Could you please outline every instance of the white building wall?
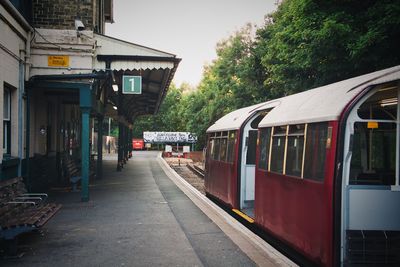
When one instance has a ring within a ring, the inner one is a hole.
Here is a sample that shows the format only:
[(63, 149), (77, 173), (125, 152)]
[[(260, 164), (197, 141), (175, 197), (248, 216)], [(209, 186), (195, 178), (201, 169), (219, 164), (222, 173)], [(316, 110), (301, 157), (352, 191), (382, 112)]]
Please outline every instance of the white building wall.
[(3, 158), (3, 113), (4, 101), (3, 97), (5, 84), (11, 91), (11, 156), (18, 157), (18, 136), (24, 133), (24, 129), (18, 129), (18, 119), (21, 115), (23, 119), (23, 114), (18, 114), (18, 108), (19, 80), (25, 78), (19, 76), (19, 62), (25, 60), (25, 46), (28, 34), (6, 9), (0, 3), (0, 86), (0, 136), (0, 162)]
[[(41, 75), (73, 74), (88, 73), (92, 73), (93, 68), (92, 66), (95, 46), (95, 42), (92, 31), (86, 31), (78, 32), (74, 30), (41, 29), (36, 29), (37, 32), (31, 47), (31, 67), (30, 76)], [(67, 56), (69, 59), (69, 66), (49, 66), (48, 59), (49, 56)]]

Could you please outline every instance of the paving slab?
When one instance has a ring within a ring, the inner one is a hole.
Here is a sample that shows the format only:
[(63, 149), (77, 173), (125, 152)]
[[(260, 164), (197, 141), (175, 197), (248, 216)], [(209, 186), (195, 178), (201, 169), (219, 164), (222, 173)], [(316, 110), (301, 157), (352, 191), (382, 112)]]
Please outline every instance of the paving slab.
[(51, 196), (52, 201), (63, 204), (62, 209), (46, 224), (41, 233), (34, 233), (23, 237), (21, 251), (25, 252), (24, 257), (17, 259), (0, 259), (0, 266), (255, 266), (254, 262), (233, 243), (167, 176), (157, 160), (158, 152), (136, 152), (120, 172), (116, 172), (116, 159), (106, 155), (104, 163), (104, 179), (93, 182), (90, 187), (90, 202), (80, 202), (80, 193), (66, 192), (57, 192)]

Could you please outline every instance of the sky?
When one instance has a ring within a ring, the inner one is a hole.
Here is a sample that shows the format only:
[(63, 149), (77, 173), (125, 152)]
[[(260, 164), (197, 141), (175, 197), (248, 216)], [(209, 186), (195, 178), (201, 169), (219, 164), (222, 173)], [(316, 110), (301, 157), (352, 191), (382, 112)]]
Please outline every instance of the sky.
[(201, 81), (204, 65), (212, 62), (216, 57), (216, 44), (220, 41), (227, 38), (246, 24), (250, 23), (262, 26), (265, 15), (272, 12), (276, 9), (275, 0), (145, 0), (141, 1), (133, 0), (114, 0), (114, 24), (106, 24), (106, 35), (173, 54), (182, 59), (175, 74), (173, 82), (178, 86), (185, 82), (195, 86)]

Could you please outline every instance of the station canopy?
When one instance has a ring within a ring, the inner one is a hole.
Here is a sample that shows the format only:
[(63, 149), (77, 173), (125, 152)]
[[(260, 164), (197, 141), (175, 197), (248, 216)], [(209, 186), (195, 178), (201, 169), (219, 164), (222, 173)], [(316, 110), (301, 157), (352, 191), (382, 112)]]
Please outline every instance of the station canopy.
[[(113, 71), (113, 82), (114, 87), (123, 88), (123, 76), (141, 76), (142, 89), (141, 94), (122, 94), (121, 104), (119, 101), (118, 94), (111, 87), (107, 87), (107, 100), (106, 115), (123, 121), (131, 125), (137, 116), (157, 113), (181, 59), (177, 58), (176, 55), (143, 46), (107, 36), (98, 34), (93, 34), (96, 41), (96, 54), (93, 68), (99, 72)], [(117, 112), (113, 106), (119, 107)]]

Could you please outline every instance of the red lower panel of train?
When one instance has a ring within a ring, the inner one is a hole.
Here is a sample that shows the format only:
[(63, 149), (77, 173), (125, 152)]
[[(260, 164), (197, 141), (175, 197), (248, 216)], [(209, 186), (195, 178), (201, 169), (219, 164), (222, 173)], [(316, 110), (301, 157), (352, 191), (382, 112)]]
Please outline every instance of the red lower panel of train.
[(304, 254), (312, 260), (325, 266), (329, 264), (331, 255), (332, 233), (331, 224), (332, 200), (330, 196), (329, 189), (322, 183), (294, 178), (276, 174), (259, 171), (256, 179), (255, 204), (255, 222), (262, 228), (290, 245)]
[(212, 163), (208, 165), (207, 175), (205, 176), (206, 191), (223, 202), (231, 208), (237, 208), (237, 183), (237, 168), (236, 164), (212, 160)]

